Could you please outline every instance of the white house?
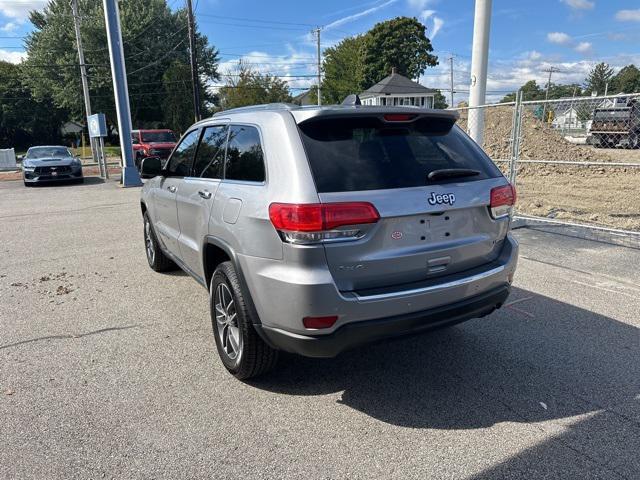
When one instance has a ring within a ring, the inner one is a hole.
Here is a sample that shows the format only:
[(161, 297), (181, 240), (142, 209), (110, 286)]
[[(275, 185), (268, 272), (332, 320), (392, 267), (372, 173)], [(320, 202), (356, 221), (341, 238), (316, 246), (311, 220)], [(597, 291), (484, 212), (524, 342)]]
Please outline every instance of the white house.
[(584, 124), (578, 117), (578, 111), (573, 107), (571, 107), (559, 113), (555, 113), (552, 125), (554, 128), (567, 129), (574, 129), (583, 128)]
[(362, 105), (381, 105), (385, 106), (396, 105), (408, 105), (417, 106), (425, 108), (433, 108), (435, 97), (437, 91), (423, 86), (397, 73), (393, 67), (392, 73), (359, 95)]

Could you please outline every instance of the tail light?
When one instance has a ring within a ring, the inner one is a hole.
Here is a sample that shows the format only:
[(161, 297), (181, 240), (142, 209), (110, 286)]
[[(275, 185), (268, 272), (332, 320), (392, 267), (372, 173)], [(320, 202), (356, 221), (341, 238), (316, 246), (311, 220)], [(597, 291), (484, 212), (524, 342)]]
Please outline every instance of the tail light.
[(509, 215), (511, 208), (516, 203), (516, 189), (510, 184), (507, 185), (493, 188), (490, 193), (490, 208), (491, 216), (495, 219), (503, 218)]
[[(275, 228), (279, 231), (283, 239), (290, 243), (316, 243), (326, 241), (353, 240), (362, 237), (362, 231), (356, 226), (375, 223), (380, 219), (378, 212), (372, 204), (365, 202), (345, 202), (343, 203), (311, 204), (296, 204), (274, 203), (270, 205), (269, 210), (270, 219)], [(339, 228), (341, 227), (355, 227), (353, 228)]]

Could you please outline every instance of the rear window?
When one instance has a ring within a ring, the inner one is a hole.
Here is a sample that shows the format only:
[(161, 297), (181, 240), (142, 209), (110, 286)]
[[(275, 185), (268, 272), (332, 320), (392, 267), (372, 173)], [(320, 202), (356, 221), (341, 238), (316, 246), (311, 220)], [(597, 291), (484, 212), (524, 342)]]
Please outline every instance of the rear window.
[(480, 174), (476, 176), (437, 181), (441, 183), (449, 181), (472, 181), (500, 176), (500, 172), (481, 149), (456, 126), (451, 129), (451, 119), (423, 118), (410, 123), (387, 123), (377, 118), (358, 118), (322, 120), (300, 124), (300, 131), (312, 172), (319, 192), (331, 192), (388, 189), (422, 186), (429, 184), (426, 176), (434, 170), (462, 168), (478, 170)]

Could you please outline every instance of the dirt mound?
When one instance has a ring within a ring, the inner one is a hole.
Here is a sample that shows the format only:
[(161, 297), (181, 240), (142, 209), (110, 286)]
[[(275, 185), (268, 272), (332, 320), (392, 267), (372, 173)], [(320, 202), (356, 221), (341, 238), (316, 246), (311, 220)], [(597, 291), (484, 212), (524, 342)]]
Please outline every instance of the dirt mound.
[[(579, 161), (609, 161), (610, 157), (606, 152), (597, 150), (589, 146), (572, 144), (565, 140), (559, 131), (542, 122), (536, 118), (532, 112), (525, 110), (522, 122), (521, 135), (522, 134), (520, 159)], [(493, 107), (485, 109), (484, 150), (494, 159), (510, 159), (512, 123), (513, 119), (513, 107)], [(463, 129), (467, 129), (468, 111), (463, 111), (458, 122)]]
[[(518, 194), (517, 211), (524, 214), (640, 231), (640, 197), (637, 193), (637, 187), (640, 183), (640, 168), (604, 168), (599, 166), (527, 164), (520, 163), (516, 183)], [(529, 111), (525, 111), (523, 119), (520, 160), (549, 160), (594, 162), (625, 161), (629, 162), (640, 161), (639, 151), (598, 149), (587, 145), (576, 145), (568, 142), (559, 131), (542, 122)], [(493, 160), (510, 159), (513, 107), (489, 107), (485, 113), (484, 148)], [(459, 124), (463, 129), (467, 129), (468, 111), (462, 111)], [(504, 173), (508, 174), (509, 164), (505, 162), (496, 162)]]

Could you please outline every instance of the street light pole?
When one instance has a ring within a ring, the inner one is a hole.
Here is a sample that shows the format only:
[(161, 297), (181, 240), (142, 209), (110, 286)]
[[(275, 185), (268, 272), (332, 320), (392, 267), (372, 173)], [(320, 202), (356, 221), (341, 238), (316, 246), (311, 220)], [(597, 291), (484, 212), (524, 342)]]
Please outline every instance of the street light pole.
[(480, 145), (483, 146), (484, 120), (484, 110), (479, 108), (472, 108), (485, 104), (489, 45), (490, 27), (492, 4), (492, 0), (476, 0), (475, 6), (474, 29), (472, 51), (471, 78), (469, 101), (469, 106), (468, 127), (470, 136)]
[(128, 89), (119, 14), (117, 0), (103, 0), (107, 36), (113, 82), (114, 94), (115, 99), (122, 159), (122, 187), (130, 187), (142, 185), (138, 171), (134, 164), (131, 131), (131, 117), (128, 93)]

